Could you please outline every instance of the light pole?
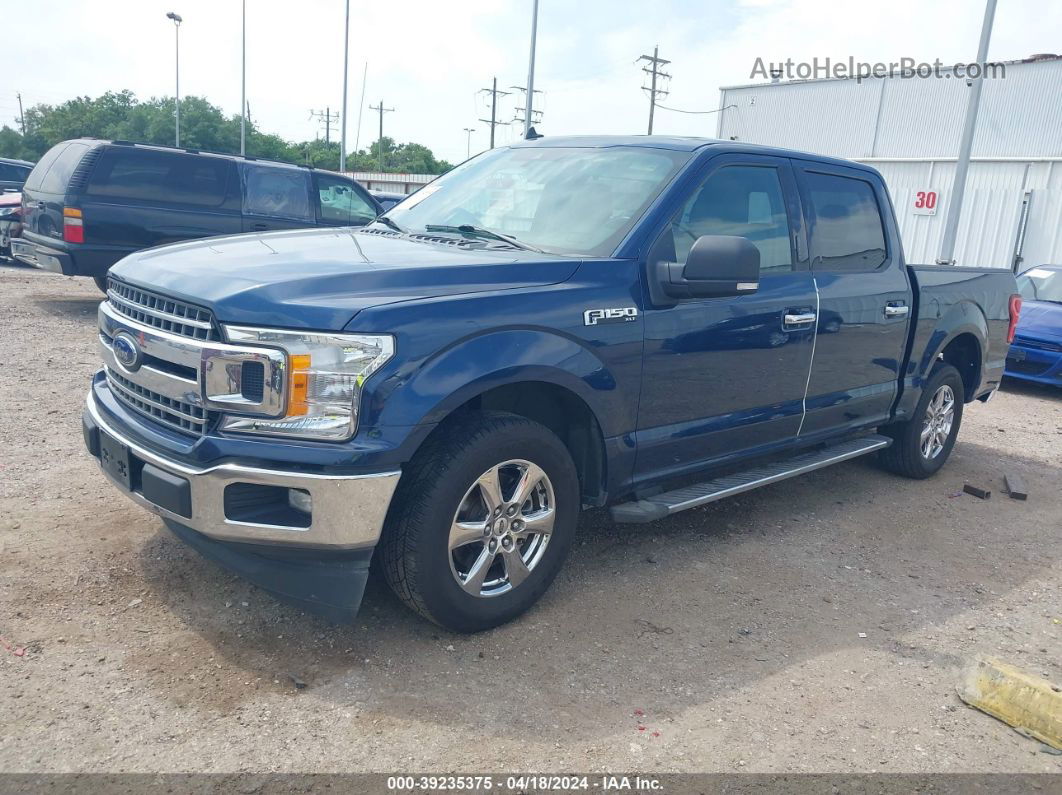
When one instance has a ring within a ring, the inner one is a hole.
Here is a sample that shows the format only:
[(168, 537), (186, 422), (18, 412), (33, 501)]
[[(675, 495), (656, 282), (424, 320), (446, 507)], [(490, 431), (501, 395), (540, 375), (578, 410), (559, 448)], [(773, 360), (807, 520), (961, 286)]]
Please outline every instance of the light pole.
[(984, 73), (987, 67), (987, 53), (992, 31), (997, 0), (987, 0), (977, 55), (977, 61), (980, 66), (981, 74), (970, 81), (970, 90), (956, 167), (954, 181), (943, 233), (940, 254), (936, 261), (938, 265), (955, 265), (954, 251), (964, 195), (982, 89), (985, 78)]
[(346, 6), (344, 28), (344, 55), (343, 78), (343, 91), (341, 117), (341, 145), (339, 169), (343, 173), (346, 169), (346, 143), (347, 121), (348, 81), (349, 26), (349, 13), (350, 1), (346, 0)]
[(174, 22), (175, 28), (175, 74), (176, 78), (175, 117), (175, 146), (180, 147), (180, 102), (179, 79), (179, 29), (180, 25), (183, 21), (182, 17), (173, 11), (166, 13), (166, 17)]
[(466, 159), (470, 159), (470, 144), (471, 134), (476, 130), (473, 128), (463, 128), (467, 135), (466, 146)]
[(241, 53), (241, 114), (240, 137), (240, 153), (243, 157), (246, 153), (246, 115), (247, 110), (246, 91), (246, 0), (242, 1), (242, 30)]
[(533, 0), (533, 7), (528, 78), (527, 83), (524, 128), (525, 139), (532, 125), (532, 111), (534, 87), (535, 53), (536, 47), (538, 6), (538, 0)]

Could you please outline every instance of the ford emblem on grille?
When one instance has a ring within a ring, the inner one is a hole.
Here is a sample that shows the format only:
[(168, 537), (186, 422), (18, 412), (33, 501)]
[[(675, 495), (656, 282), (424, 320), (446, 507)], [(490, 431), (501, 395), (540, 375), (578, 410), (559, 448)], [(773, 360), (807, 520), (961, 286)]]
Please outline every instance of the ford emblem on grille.
[(126, 371), (133, 372), (139, 369), (142, 363), (143, 355), (141, 348), (133, 337), (125, 331), (121, 331), (114, 335), (112, 344), (113, 352), (116, 360)]

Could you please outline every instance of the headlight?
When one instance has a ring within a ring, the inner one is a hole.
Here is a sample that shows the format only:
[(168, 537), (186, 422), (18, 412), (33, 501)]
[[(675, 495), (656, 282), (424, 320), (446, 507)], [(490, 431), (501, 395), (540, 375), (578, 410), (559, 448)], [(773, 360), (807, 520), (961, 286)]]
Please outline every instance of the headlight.
[(258, 344), (281, 349), (287, 354), (287, 406), (285, 416), (277, 419), (227, 416), (221, 425), (222, 430), (260, 434), (293, 436), (329, 440), (345, 440), (356, 432), (362, 388), (365, 380), (384, 365), (394, 354), (394, 338), (388, 335), (337, 334), (322, 332), (306, 332), (226, 326), (225, 331), (230, 342)]
[(0, 218), (11, 216), (17, 214), (21, 208), (17, 206), (13, 207), (0, 207)]

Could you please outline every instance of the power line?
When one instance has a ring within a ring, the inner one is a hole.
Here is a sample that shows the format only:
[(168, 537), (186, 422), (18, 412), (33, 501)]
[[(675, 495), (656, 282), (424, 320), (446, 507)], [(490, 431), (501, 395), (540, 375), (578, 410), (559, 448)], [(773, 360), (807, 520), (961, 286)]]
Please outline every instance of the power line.
[[(525, 101), (524, 105), (515, 107), (515, 113), (512, 122), (518, 122), (523, 125), (525, 130), (530, 126), (534, 124), (541, 124), (543, 117), (543, 111), (535, 109), (531, 107), (532, 103)], [(516, 91), (522, 92), (526, 98), (526, 86), (509, 86)], [(527, 122), (526, 115), (527, 108), (531, 108), (531, 117), (530, 122)], [(533, 94), (543, 94), (543, 92), (537, 89), (533, 89)]]
[(331, 113), (330, 107), (326, 107), (325, 111), (310, 111), (310, 118), (312, 119), (316, 117), (319, 121), (324, 123), (326, 130), (326, 144), (330, 144), (330, 131), (333, 122), (338, 122), (340, 113)]
[(378, 154), (379, 158), (379, 167), (381, 172), (384, 171), (384, 158), (383, 135), (383, 121), (384, 113), (389, 112), (393, 112), (395, 108), (385, 108), (383, 100), (381, 99), (378, 106), (369, 106), (370, 110), (379, 112), (379, 150)]
[(651, 81), (649, 87), (643, 86), (643, 90), (647, 91), (650, 98), (650, 103), (648, 127), (648, 134), (652, 135), (653, 131), (654, 113), (658, 97), (666, 97), (670, 92), (665, 88), (658, 88), (658, 79), (670, 80), (671, 75), (660, 71), (659, 67), (669, 64), (671, 62), (658, 57), (659, 45), (655, 45), (652, 56), (642, 54), (635, 62), (644, 61), (648, 63), (641, 69), (650, 77)]
[(496, 120), (497, 102), (498, 96), (506, 96), (513, 92), (499, 91), (497, 87), (497, 77), (492, 78), (492, 87), (481, 89), (479, 93), (489, 93), (491, 96), (491, 109), (490, 120), (480, 118), (479, 120), (490, 125), (490, 148), (493, 149), (495, 145), (495, 130), (496, 126), (504, 123)]
[(704, 115), (717, 113), (730, 108), (736, 108), (738, 105), (733, 104), (710, 110), (699, 111), (697, 110), (687, 110), (670, 107), (657, 103), (657, 107), (661, 109), (685, 114), (696, 115)]

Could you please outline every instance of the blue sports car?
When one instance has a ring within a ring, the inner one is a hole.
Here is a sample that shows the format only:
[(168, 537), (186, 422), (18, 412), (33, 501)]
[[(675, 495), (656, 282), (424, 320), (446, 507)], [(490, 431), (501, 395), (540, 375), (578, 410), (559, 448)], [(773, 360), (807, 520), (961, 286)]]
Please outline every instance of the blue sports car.
[(1007, 356), (1005, 374), (1012, 377), (1062, 387), (1062, 265), (1048, 265), (1033, 268), (1018, 276), (1017, 282), (1023, 301), (1015, 338)]

